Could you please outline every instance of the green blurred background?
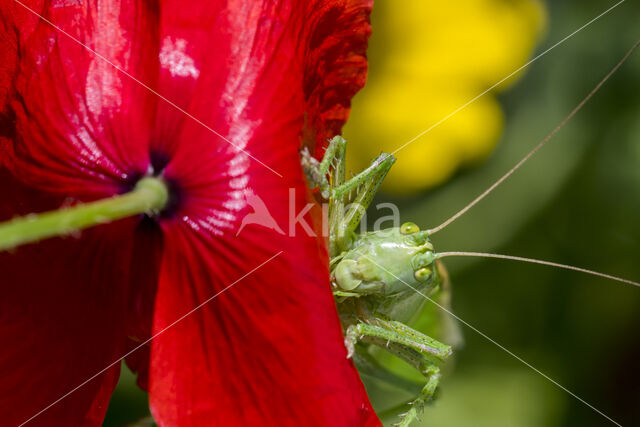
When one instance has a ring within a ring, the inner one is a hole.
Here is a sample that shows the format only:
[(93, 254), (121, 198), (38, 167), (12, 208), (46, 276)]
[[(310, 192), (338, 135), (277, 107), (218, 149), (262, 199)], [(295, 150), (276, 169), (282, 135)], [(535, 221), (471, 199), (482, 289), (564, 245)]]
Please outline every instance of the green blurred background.
[[(485, 251), (531, 257), (584, 267), (640, 281), (640, 54), (635, 55), (576, 118), (505, 184), (459, 220), (433, 238), (438, 251), (462, 250)], [(640, 424), (640, 288), (566, 271), (508, 261), (448, 258), (446, 263), (454, 284), (453, 312), (624, 426)], [(377, 200), (397, 202), (404, 220), (411, 220), (426, 228), (437, 225), (465, 205), (509, 169), (559, 123), (640, 36), (640, 3), (627, 1), (531, 65), (517, 81), (496, 96), (503, 113), (495, 121), (503, 126), (499, 136), (480, 127), (466, 129), (485, 144), (479, 155), (460, 168), (455, 167), (444, 183), (423, 182), (409, 190), (391, 186)], [(424, 426), (597, 426), (611, 424), (605, 418), (476, 333), (463, 327), (465, 346), (456, 353), (454, 365), (442, 383), (440, 397), (423, 415)], [(435, 122), (421, 117), (432, 101), (427, 94), (407, 106), (408, 112), (388, 111), (389, 104), (371, 105), (371, 99), (395, 77), (389, 64), (397, 59), (398, 47), (416, 35), (410, 28), (397, 25), (403, 14), (413, 18), (424, 11), (424, 5), (408, 0), (377, 0), (372, 17), (374, 35), (370, 43), (370, 78), (366, 89), (355, 97), (353, 118), (344, 133), (357, 149), (350, 152), (352, 166), (370, 160), (370, 152), (391, 151)], [(541, 10), (545, 16), (537, 24), (537, 38), (520, 62), (491, 82), (477, 83), (478, 94), (534, 55), (538, 54), (617, 3), (611, 1), (580, 0), (546, 3)], [(121, 426), (147, 415), (146, 396), (136, 389), (132, 375), (125, 371), (111, 403), (105, 426)], [(488, 13), (463, 19), (494, 32), (499, 23), (492, 18), (492, 8), (511, 8), (523, 1), (489, 0), (464, 0), (476, 9), (486, 6)], [(501, 46), (453, 42), (447, 58), (480, 58)], [(367, 384), (373, 401), (380, 410), (408, 397), (377, 384)], [(410, 114), (412, 122), (424, 124), (415, 128), (373, 119), (372, 107), (390, 115)], [(412, 55), (403, 54), (402, 66), (413, 67), (417, 77), (431, 59), (414, 48)], [(439, 163), (438, 153), (425, 151), (425, 165)], [(403, 151), (399, 151), (394, 169), (403, 169)], [(400, 136), (389, 142), (389, 134)], [(517, 25), (506, 32), (519, 31)], [(446, 143), (446, 135), (437, 136)]]

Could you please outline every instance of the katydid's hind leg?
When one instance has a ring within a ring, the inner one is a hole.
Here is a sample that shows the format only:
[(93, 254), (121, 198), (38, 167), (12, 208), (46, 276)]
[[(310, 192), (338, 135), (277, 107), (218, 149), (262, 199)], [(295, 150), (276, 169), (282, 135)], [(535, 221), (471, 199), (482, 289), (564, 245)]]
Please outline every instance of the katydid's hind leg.
[(127, 426), (125, 427), (154, 427), (158, 425), (156, 423), (152, 416), (148, 416), (150, 417), (145, 417), (133, 423), (125, 425)]
[(433, 360), (442, 361), (451, 355), (451, 347), (445, 344), (439, 342), (417, 331), (405, 326), (406, 329), (393, 328), (389, 328), (384, 325), (373, 325), (368, 323), (360, 322), (348, 327), (345, 336), (345, 342), (348, 352), (348, 357), (353, 356), (355, 349), (355, 345), (358, 341), (369, 342), (381, 346), (392, 343), (398, 344), (411, 349), (422, 354), (429, 355)]
[(395, 388), (411, 395), (417, 395), (421, 390), (423, 386), (422, 382), (417, 381), (405, 378), (397, 374), (381, 364), (363, 346), (363, 352), (359, 347), (353, 356), (353, 360), (360, 374), (361, 375), (372, 379)]
[(408, 411), (401, 415), (401, 422), (397, 425), (405, 427), (417, 419), (425, 404), (429, 403), (433, 398), (441, 376), (440, 370), (437, 363), (445, 360), (451, 353), (451, 347), (441, 343), (399, 322), (375, 319), (376, 326), (368, 323), (359, 323), (352, 325), (347, 329), (345, 342), (350, 355), (355, 351), (355, 344), (360, 341), (378, 346), (386, 350), (410, 364), (426, 378), (426, 384), (422, 388), (419, 395), (410, 403)]
[(427, 361), (425, 361), (420, 364), (419, 370), (426, 379), (426, 383), (422, 389), (418, 397), (409, 403), (409, 409), (405, 412), (400, 414), (400, 420), (396, 425), (400, 427), (406, 427), (410, 426), (412, 422), (418, 420), (426, 405), (433, 401), (437, 389), (441, 378), (440, 368), (436, 365)]
[[(389, 331), (395, 332), (405, 337), (411, 343), (415, 343), (415, 349), (418, 351), (424, 352), (435, 355), (438, 360), (443, 360), (452, 354), (452, 349), (450, 345), (444, 344), (433, 338), (415, 329), (408, 326), (401, 322), (379, 318), (374, 319), (370, 323), (383, 328)], [(411, 348), (411, 344), (407, 345)]]
[(399, 414), (400, 420), (395, 426), (404, 427), (410, 426), (413, 421), (417, 420), (427, 404), (433, 401), (437, 389), (441, 378), (441, 372), (439, 367), (430, 355), (396, 343), (385, 345), (386, 350), (408, 363), (421, 373), (424, 377), (426, 381), (417, 397), (407, 403), (408, 408), (406, 412)]

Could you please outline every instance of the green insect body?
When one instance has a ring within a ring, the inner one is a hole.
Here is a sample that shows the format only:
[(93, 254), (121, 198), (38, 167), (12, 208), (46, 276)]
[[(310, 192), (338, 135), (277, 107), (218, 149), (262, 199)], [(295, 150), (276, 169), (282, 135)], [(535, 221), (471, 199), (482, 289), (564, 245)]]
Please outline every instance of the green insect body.
[[(433, 399), (441, 375), (439, 365), (452, 354), (452, 348), (406, 325), (420, 310), (426, 299), (447, 285), (446, 275), (436, 256), (427, 231), (420, 231), (417, 225), (409, 222), (397, 227), (360, 234), (355, 232), (366, 210), (395, 160), (391, 154), (381, 154), (367, 169), (345, 181), (345, 159), (346, 141), (339, 135), (331, 140), (322, 161), (318, 161), (303, 150), (302, 163), (310, 185), (319, 188), (323, 197), (329, 201), (329, 243), (331, 280), (344, 332), (349, 357), (353, 357), (359, 369), (385, 381), (401, 386), (407, 382), (378, 363), (371, 353), (372, 347), (379, 347), (407, 362), (425, 376), (425, 382), (417, 397), (410, 403), (406, 412), (400, 415), (399, 426), (407, 426), (418, 417), (424, 406)], [(403, 387), (414, 391), (415, 387)]]

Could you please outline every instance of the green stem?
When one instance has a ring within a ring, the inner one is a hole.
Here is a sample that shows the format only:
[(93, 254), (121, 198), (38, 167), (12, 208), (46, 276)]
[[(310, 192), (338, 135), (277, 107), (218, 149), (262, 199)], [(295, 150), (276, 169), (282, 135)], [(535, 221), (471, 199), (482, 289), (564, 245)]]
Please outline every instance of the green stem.
[(143, 213), (157, 213), (166, 207), (169, 198), (169, 194), (166, 183), (159, 178), (145, 177), (139, 181), (131, 192), (110, 198), (39, 214), (31, 214), (0, 223), (0, 251), (11, 249), (26, 244), (57, 236), (67, 235), (73, 232)]

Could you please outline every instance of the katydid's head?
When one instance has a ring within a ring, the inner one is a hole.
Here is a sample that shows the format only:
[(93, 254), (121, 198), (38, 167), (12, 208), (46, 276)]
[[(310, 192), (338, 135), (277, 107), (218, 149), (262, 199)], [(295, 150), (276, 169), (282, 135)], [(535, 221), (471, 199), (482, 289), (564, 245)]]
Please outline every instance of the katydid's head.
[(435, 255), (427, 231), (421, 231), (415, 223), (407, 222), (401, 226), (374, 232), (367, 233), (359, 237), (352, 249), (346, 252), (332, 270), (332, 281), (337, 290), (342, 292), (365, 295), (370, 294), (395, 295), (407, 292), (413, 292), (415, 288), (423, 289), (433, 284)]

